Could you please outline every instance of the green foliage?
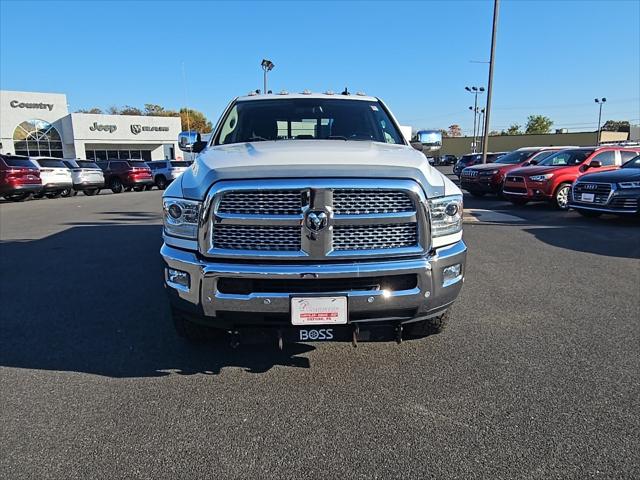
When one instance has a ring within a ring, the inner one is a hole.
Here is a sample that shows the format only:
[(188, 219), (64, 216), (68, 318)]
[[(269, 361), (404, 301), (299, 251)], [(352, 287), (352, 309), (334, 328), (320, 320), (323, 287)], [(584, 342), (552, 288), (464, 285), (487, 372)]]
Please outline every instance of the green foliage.
[(100, 108), (96, 107), (92, 107), (94, 108), (86, 109), (79, 109), (74, 113), (83, 113), (98, 114), (102, 114), (103, 112)]
[(506, 130), (501, 131), (500, 135), (518, 135), (522, 134), (521, 127), (521, 125), (514, 123)]
[(602, 127), (602, 131), (623, 132), (630, 132), (630, 121), (621, 121), (607, 120)]
[(525, 133), (530, 134), (544, 134), (549, 133), (554, 122), (546, 116), (540, 115), (530, 115), (527, 119), (527, 121)]
[(179, 114), (181, 118), (182, 128), (183, 131), (189, 130), (196, 131), (200, 133), (208, 133), (212, 131), (213, 125), (202, 112), (192, 109), (182, 108)]

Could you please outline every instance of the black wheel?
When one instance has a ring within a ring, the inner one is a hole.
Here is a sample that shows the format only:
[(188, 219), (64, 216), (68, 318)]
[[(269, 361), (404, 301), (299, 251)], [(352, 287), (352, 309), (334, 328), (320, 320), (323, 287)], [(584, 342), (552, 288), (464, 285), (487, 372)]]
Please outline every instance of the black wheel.
[(161, 175), (157, 177), (156, 178), (155, 183), (159, 190), (163, 190), (165, 189), (167, 185), (167, 181), (165, 177)]
[(440, 333), (444, 330), (449, 319), (450, 313), (448, 309), (444, 314), (427, 320), (407, 324), (404, 329), (409, 337), (423, 337)]
[(475, 197), (483, 197), (485, 194), (485, 192), (475, 191), (469, 191), (470, 194)]
[(122, 192), (124, 188), (119, 178), (115, 177), (111, 180), (111, 181), (109, 186), (113, 193), (118, 194)]
[(146, 191), (150, 191), (152, 190), (154, 185), (146, 185), (145, 188)]
[(135, 186), (137, 187), (133, 187), (133, 190), (137, 192), (140, 192), (144, 190), (144, 186)]
[(44, 192), (39, 192), (34, 194), (33, 193), (33, 198), (36, 199), (40, 199), (44, 197)]
[(16, 202), (21, 202), (27, 199), (32, 194), (28, 192), (20, 192), (22, 193), (17, 193), (5, 195), (4, 198), (9, 201)]
[(509, 201), (513, 204), (517, 206), (523, 206), (527, 204), (529, 200), (516, 198), (516, 199), (509, 198)]
[(73, 192), (74, 191), (70, 188), (67, 188), (67, 189), (62, 190), (60, 194), (63, 197), (68, 197), (72, 196)]
[(125, 187), (124, 190), (126, 192), (130, 192), (132, 189), (132, 187)]
[(62, 194), (64, 190), (56, 190), (58, 191), (54, 191), (45, 193), (45, 196), (50, 199), (54, 199), (60, 197)]
[(87, 189), (83, 191), (84, 195), (89, 196), (93, 196), (98, 194), (100, 190), (101, 189), (95, 188), (93, 189)]
[(172, 317), (175, 329), (177, 334), (192, 344), (200, 344), (207, 340), (221, 337), (224, 333), (224, 331), (210, 328), (192, 321), (185, 314), (178, 310), (172, 308)]
[(602, 216), (602, 212), (595, 211), (589, 210), (577, 209), (578, 213), (583, 216), (589, 218), (594, 218)]
[(560, 210), (568, 210), (569, 206), (569, 197), (571, 186), (569, 183), (563, 183), (557, 188), (553, 198), (552, 202), (555, 207)]

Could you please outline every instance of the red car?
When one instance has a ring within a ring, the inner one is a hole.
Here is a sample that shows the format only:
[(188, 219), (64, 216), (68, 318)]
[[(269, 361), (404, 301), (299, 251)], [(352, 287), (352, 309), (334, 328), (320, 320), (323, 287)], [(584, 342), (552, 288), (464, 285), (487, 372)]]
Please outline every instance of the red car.
[(6, 199), (12, 201), (21, 201), (27, 199), (31, 194), (42, 190), (42, 185), (39, 168), (27, 157), (6, 155), (0, 155), (0, 194)]
[(609, 170), (618, 168), (624, 163), (640, 153), (640, 148), (635, 148), (612, 146), (600, 146), (598, 147), (585, 147), (562, 150), (551, 155), (534, 166), (530, 166), (514, 169), (507, 174), (503, 188), (503, 194), (508, 200), (517, 205), (523, 205), (531, 201), (548, 201), (558, 208), (564, 210), (568, 209), (569, 194), (572, 183), (580, 176), (588, 172)]
[(568, 147), (523, 147), (499, 158), (492, 163), (476, 165), (462, 169), (460, 178), (461, 186), (474, 196), (480, 197), (488, 193), (501, 194), (506, 174), (510, 171), (519, 167), (536, 164), (554, 153)]
[(103, 170), (105, 187), (110, 188), (113, 193), (120, 193), (123, 191), (128, 191), (132, 189), (136, 191), (142, 191), (148, 186), (154, 186), (154, 181), (149, 167), (144, 161), (134, 160), (109, 160), (107, 161), (98, 161), (97, 164)]

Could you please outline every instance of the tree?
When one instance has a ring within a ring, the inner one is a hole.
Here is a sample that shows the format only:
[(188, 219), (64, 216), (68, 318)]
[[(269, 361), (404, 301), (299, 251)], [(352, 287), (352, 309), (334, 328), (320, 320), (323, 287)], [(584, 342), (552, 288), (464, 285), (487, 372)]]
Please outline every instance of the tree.
[(165, 108), (159, 105), (153, 104), (144, 104), (144, 114), (148, 116), (172, 117), (178, 117), (180, 113), (170, 110), (165, 110)]
[(528, 134), (544, 134), (549, 133), (554, 122), (546, 116), (540, 115), (531, 115), (527, 118), (526, 131), (524, 131)]
[(96, 107), (92, 107), (94, 108), (86, 109), (79, 109), (74, 113), (83, 113), (98, 114), (102, 114), (103, 112), (100, 108)]
[(498, 136), (503, 134), (505, 134), (495, 130), (492, 130), (489, 132), (489, 136)]
[(120, 109), (116, 106), (111, 106), (107, 108), (106, 113), (108, 114), (115, 115), (119, 115), (120, 113)]
[(122, 115), (143, 115), (143, 113), (139, 108), (127, 105), (126, 105), (119, 109), (119, 114)]
[(621, 121), (607, 120), (602, 127), (602, 131), (623, 132), (630, 132), (630, 121)]
[(202, 112), (193, 109), (181, 108), (179, 114), (181, 118), (182, 130), (185, 131), (189, 130), (196, 131), (200, 133), (208, 133), (212, 131), (213, 125)]
[(514, 123), (506, 130), (501, 131), (501, 135), (518, 135), (522, 134), (521, 127), (521, 125)]
[(460, 126), (457, 124), (453, 124), (448, 127), (448, 136), (453, 137), (458, 137), (462, 136), (462, 132)]
[(443, 129), (439, 129), (439, 131), (444, 139), (444, 137), (449, 137), (449, 133), (448, 131)]

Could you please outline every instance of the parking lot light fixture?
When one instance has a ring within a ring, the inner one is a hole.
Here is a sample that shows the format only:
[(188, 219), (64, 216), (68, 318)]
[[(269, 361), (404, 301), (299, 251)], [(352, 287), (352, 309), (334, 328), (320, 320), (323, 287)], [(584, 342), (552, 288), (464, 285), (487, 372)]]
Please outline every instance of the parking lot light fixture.
[(268, 72), (272, 70), (275, 66), (272, 61), (271, 61), (267, 59), (263, 59), (261, 63), (261, 66), (263, 70), (263, 92), (267, 93), (268, 92), (267, 85), (267, 76)]
[(601, 117), (603, 104), (606, 103), (606, 99), (607, 98), (604, 97), (600, 98), (596, 98), (594, 99), (595, 103), (599, 104), (598, 129), (597, 127), (597, 140), (596, 144), (600, 146), (601, 138), (601, 133), (600, 129), (601, 123)]
[(473, 94), (474, 94), (474, 107), (468, 107), (473, 110), (474, 115), (473, 128), (473, 138), (472, 153), (476, 153), (477, 139), (478, 134), (477, 131), (478, 122), (477, 121), (478, 110), (477, 103), (477, 98), (478, 94), (484, 93), (484, 87), (466, 86), (465, 90)]

